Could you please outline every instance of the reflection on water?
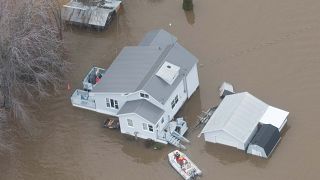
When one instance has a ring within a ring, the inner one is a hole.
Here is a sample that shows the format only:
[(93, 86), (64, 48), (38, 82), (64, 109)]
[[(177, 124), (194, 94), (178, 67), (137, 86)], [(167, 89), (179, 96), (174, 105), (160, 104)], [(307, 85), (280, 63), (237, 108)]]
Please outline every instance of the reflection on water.
[(137, 141), (134, 137), (123, 135), (126, 137), (125, 140), (121, 149), (123, 153), (124, 153), (132, 158), (134, 162), (146, 164), (157, 162), (167, 156), (168, 146), (164, 146), (161, 150), (154, 150), (153, 147), (155, 146), (149, 146), (145, 140), (137, 139)]
[(188, 23), (191, 25), (193, 25), (195, 22), (195, 15), (193, 10), (189, 11), (184, 11), (185, 13), (186, 18)]
[(159, 3), (164, 1), (162, 0), (148, 0), (148, 2), (155, 3)]
[(218, 159), (220, 163), (224, 165), (228, 165), (246, 162), (250, 162), (251, 163), (256, 167), (262, 168), (267, 166), (266, 165), (268, 164), (268, 159), (265, 159), (247, 154), (246, 153), (245, 151), (239, 150), (235, 148), (219, 144), (209, 143), (209, 142), (205, 144), (205, 151), (209, 154), (213, 156)]
[(210, 143), (206, 143), (205, 145), (205, 149), (207, 153), (217, 158), (221, 163), (225, 165), (242, 162), (248, 160), (248, 156), (246, 155), (244, 151), (239, 150), (235, 148), (231, 148), (231, 147), (219, 144)]
[[(192, 128), (197, 122), (197, 116), (201, 111), (201, 107), (202, 107), (201, 103), (200, 92), (200, 88), (198, 88), (194, 93), (189, 100), (186, 101), (186, 102), (181, 108), (178, 112), (176, 116), (179, 117), (183, 117), (186, 121), (188, 124), (189, 128)], [(194, 105), (196, 104), (197, 106)]]
[[(187, 135), (192, 144), (186, 144), (187, 149), (186, 153), (204, 172), (202, 179), (237, 179), (241, 180), (254, 179), (264, 180), (275, 179), (318, 179), (319, 161), (318, 151), (320, 144), (318, 139), (320, 123), (317, 119), (318, 115), (320, 96), (313, 95), (315, 90), (320, 88), (319, 72), (320, 42), (319, 27), (315, 25), (320, 18), (319, 1), (305, 1), (291, 0), (290, 3), (283, 1), (219, 1), (205, 0), (197, 1), (197, 12), (183, 12), (180, 1), (164, 0), (131, 0), (125, 2), (118, 16), (106, 31), (95, 31), (83, 28), (68, 27), (64, 35), (73, 68), (69, 78), (72, 91), (66, 91), (61, 95), (42, 102), (40, 108), (36, 110), (38, 132), (33, 136), (28, 138), (16, 127), (1, 126), (0, 134), (5, 131), (3, 138), (14, 145), (12, 149), (0, 154), (0, 179), (9, 180), (23, 179), (28, 180), (54, 180), (59, 179), (76, 180), (135, 179), (139, 180), (150, 179), (182, 179), (168, 164), (167, 153), (176, 148), (167, 146), (160, 150), (154, 150), (150, 147), (146, 147), (144, 142), (124, 135), (118, 131), (102, 128), (102, 123), (108, 116), (76, 108), (71, 106), (70, 99), (73, 90), (81, 87), (82, 78), (92, 66), (108, 67), (124, 46), (138, 44), (147, 31), (158, 28), (167, 29), (177, 37), (180, 43), (199, 59), (199, 69), (200, 87), (176, 115), (183, 116), (187, 121), (190, 128)], [(219, 102), (218, 87), (225, 80), (232, 82), (239, 91), (248, 91), (270, 104), (290, 111), (288, 123), (282, 134), (282, 139), (270, 159), (266, 160), (246, 154), (236, 149), (217, 144), (205, 143), (203, 137), (197, 138), (202, 128), (192, 129), (196, 124), (197, 115)], [(314, 27), (301, 31), (302, 27)], [(169, 28), (168, 23), (174, 23), (173, 27)], [(195, 13), (197, 16), (197, 23), (195, 23)], [(214, 60), (220, 57), (221, 61)]]

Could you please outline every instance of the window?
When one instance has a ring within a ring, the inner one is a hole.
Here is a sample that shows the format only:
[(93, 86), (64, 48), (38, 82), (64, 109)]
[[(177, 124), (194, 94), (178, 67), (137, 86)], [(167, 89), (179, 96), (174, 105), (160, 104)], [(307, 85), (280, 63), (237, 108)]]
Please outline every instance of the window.
[(113, 99), (106, 98), (106, 105), (108, 108), (113, 107), (111, 108), (119, 109), (118, 101)]
[(140, 93), (140, 97), (145, 98), (147, 98), (148, 100), (149, 96), (148, 94)]
[(171, 104), (172, 110), (174, 108), (178, 101), (178, 95), (172, 100)]
[(119, 109), (118, 103), (119, 102), (115, 100), (115, 109)]
[(175, 99), (175, 105), (178, 101), (178, 96), (176, 96)]
[(110, 107), (110, 99), (108, 98), (106, 98), (106, 106), (109, 107)]
[(149, 131), (153, 132), (153, 126), (149, 124), (148, 126), (149, 130)]
[(131, 119), (127, 119), (128, 126), (133, 127), (133, 121)]
[(114, 104), (114, 100), (112, 99), (110, 99), (111, 105), (111, 107), (115, 107)]
[(142, 123), (143, 129), (143, 130), (148, 131), (154, 132), (153, 131), (153, 126), (149, 124), (146, 123)]
[(143, 123), (143, 130), (148, 130), (147, 124), (145, 123)]

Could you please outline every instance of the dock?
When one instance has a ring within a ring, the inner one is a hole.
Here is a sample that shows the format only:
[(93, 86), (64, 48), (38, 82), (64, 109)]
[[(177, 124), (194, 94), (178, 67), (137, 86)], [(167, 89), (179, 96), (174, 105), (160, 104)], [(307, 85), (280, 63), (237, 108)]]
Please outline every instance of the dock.
[(118, 11), (120, 7), (121, 3), (121, 1), (117, 0), (101, 0), (96, 2), (92, 5), (86, 5), (76, 0), (72, 0), (62, 7), (62, 19), (67, 22), (73, 24), (81, 25), (99, 28), (107, 28)]

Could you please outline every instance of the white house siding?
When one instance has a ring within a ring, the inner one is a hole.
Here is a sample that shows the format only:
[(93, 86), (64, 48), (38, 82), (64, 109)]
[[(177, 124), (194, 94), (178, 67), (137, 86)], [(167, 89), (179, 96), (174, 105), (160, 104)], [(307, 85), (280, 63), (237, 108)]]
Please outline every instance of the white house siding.
[[(159, 131), (163, 130), (166, 126), (167, 124), (171, 119), (168, 118), (168, 113), (167, 115), (166, 111), (160, 119), (158, 123), (158, 127)], [(161, 120), (163, 117), (164, 121), (162, 124)]]
[(249, 145), (251, 141), (255, 135), (258, 129), (258, 126), (256, 126), (251, 132), (251, 134), (247, 139), (244, 144), (244, 146), (246, 149)]
[[(133, 113), (131, 114), (120, 115), (119, 118), (121, 133), (129, 134), (130, 135), (135, 136), (135, 132), (139, 132), (137, 133), (137, 137), (144, 139), (151, 139), (155, 140), (157, 138), (156, 131), (157, 133), (155, 125), (146, 120), (142, 117), (134, 113)], [(153, 132), (151, 132), (148, 130), (144, 130), (143, 127), (143, 123), (150, 124), (153, 126)], [(133, 127), (128, 126), (128, 124), (127, 119), (131, 119), (133, 123)]]
[(261, 157), (267, 158), (267, 156), (263, 148), (257, 145), (252, 145), (252, 144), (248, 146), (248, 148), (247, 153), (255, 155)]
[[(96, 105), (96, 111), (102, 113), (115, 116), (124, 104), (127, 101), (125, 96), (123, 94), (119, 93), (96, 93), (94, 94)], [(119, 108), (117, 109), (110, 107), (108, 108), (106, 104), (106, 98), (113, 99), (118, 101), (118, 104)]]
[(233, 137), (227, 133), (223, 131), (217, 131), (215, 132), (210, 132), (204, 133), (205, 142), (206, 141), (216, 143), (222, 144), (225, 145), (234, 147), (240, 149), (244, 150), (245, 148), (243, 144), (237, 139)]
[[(171, 120), (181, 107), (183, 105), (187, 98), (187, 94), (188, 93), (184, 92), (184, 84), (182, 80), (177, 87), (170, 96), (165, 104), (164, 108), (165, 112), (168, 112), (168, 116), (170, 120)], [(172, 110), (171, 103), (175, 98), (178, 94), (178, 101), (174, 108)]]
[(252, 132), (251, 134), (246, 141), (241, 141), (235, 137), (226, 132), (222, 130), (218, 131), (208, 132), (204, 133), (205, 141), (222, 144), (234, 147), (238, 149), (245, 150), (249, 144), (255, 134), (257, 130), (257, 128), (255, 128)]
[(197, 64), (195, 64), (189, 73), (186, 78), (187, 86), (188, 98), (190, 98), (190, 97), (196, 90), (199, 85), (199, 80), (198, 75)]

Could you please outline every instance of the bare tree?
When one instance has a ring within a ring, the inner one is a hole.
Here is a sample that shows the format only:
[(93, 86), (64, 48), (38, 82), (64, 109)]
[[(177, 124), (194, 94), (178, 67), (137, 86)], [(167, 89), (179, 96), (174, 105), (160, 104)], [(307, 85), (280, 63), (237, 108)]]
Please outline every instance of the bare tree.
[(29, 116), (26, 107), (32, 104), (36, 104), (39, 98), (45, 97), (57, 91), (60, 85), (64, 82), (64, 78), (68, 65), (64, 59), (65, 56), (62, 38), (62, 23), (60, 15), (60, 6), (57, 0), (0, 0), (0, 81), (1, 107), (11, 114), (17, 119), (23, 120), (27, 120)]

